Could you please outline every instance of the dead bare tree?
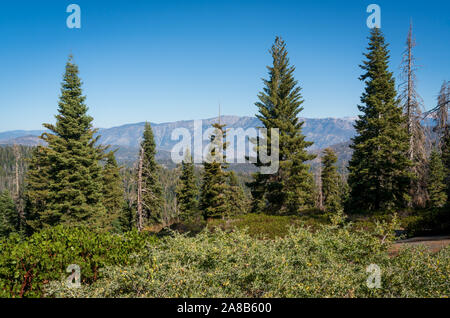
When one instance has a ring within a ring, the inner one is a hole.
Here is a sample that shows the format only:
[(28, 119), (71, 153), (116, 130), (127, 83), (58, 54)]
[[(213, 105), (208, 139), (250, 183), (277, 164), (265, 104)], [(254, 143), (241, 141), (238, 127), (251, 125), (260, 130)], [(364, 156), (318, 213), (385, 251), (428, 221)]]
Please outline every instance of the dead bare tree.
[(317, 193), (316, 204), (318, 209), (322, 211), (324, 210), (323, 200), (322, 181), (322, 166), (319, 159), (319, 165), (317, 169), (316, 170), (315, 180), (316, 180)]
[[(152, 192), (151, 186), (147, 182), (145, 176), (149, 176), (150, 170), (145, 164), (144, 156), (145, 156), (143, 147), (141, 145), (139, 154), (137, 172), (137, 197), (136, 201), (137, 205), (137, 225), (138, 231), (142, 231), (144, 227), (144, 223), (150, 219), (150, 211), (155, 212), (156, 208), (147, 204), (146, 199), (153, 200), (157, 199), (156, 195)], [(168, 222), (163, 221), (163, 225)], [(160, 211), (156, 211), (156, 213), (160, 213)], [(144, 194), (146, 198), (144, 200)]]
[(13, 146), (13, 151), (15, 159), (15, 177), (14, 181), (15, 187), (15, 191), (13, 196), (17, 210), (18, 213), (19, 223), (21, 226), (24, 222), (24, 209), (21, 201), (20, 192), (20, 166), (21, 154), (19, 146), (15, 143)]
[(143, 171), (143, 163), (144, 151), (142, 147), (140, 147), (138, 166), (138, 170), (137, 191), (137, 227), (139, 232), (142, 231), (143, 227), (143, 202), (142, 198), (143, 186), (143, 177), (142, 179)]
[(417, 80), (416, 75), (417, 66), (416, 65), (413, 50), (416, 45), (413, 35), (412, 23), (411, 22), (406, 42), (406, 48), (403, 54), (401, 66), (401, 77), (403, 81), (399, 86), (401, 92), (400, 97), (402, 104), (404, 113), (407, 118), (407, 129), (409, 136), (409, 157), (413, 164), (411, 170), (415, 177), (411, 185), (411, 189), (412, 203), (417, 206), (424, 206), (427, 200), (426, 182), (427, 150), (429, 147), (425, 133), (425, 130), (421, 123), (422, 117), (423, 100), (417, 92), (416, 87)]
[(448, 119), (449, 114), (448, 110), (450, 105), (450, 83), (445, 80), (443, 84), (442, 84), (438, 98), (438, 104), (436, 108), (435, 114), (434, 116), (436, 120), (436, 125), (435, 130), (438, 135), (437, 145), (439, 149), (442, 147), (442, 138), (447, 132), (449, 128)]
[(16, 199), (18, 199), (20, 194), (19, 169), (20, 152), (19, 148), (17, 144), (14, 144), (13, 147), (13, 151), (15, 159), (15, 195), (14, 195)]

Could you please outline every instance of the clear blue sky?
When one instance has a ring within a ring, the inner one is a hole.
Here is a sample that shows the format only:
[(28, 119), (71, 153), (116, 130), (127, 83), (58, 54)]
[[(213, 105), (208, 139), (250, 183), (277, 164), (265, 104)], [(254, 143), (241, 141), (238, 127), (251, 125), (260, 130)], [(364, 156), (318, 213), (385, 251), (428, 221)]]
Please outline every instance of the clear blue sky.
[[(255, 115), (256, 94), (262, 89), (261, 77), (267, 77), (266, 66), (271, 62), (268, 50), (277, 34), (287, 42), (291, 62), (296, 66), (296, 77), (303, 89), (304, 105), (303, 117), (332, 117), (355, 116), (363, 86), (358, 79), (362, 54), (366, 47), (369, 30), (366, 25), (366, 6), (373, 2), (381, 6), (382, 29), (391, 47), (391, 69), (397, 76), (410, 19), (413, 19), (417, 46), (415, 54), (421, 68), (418, 72), (418, 89), (429, 109), (434, 105), (442, 80), (450, 80), (450, 0), (406, 1), (353, 0), (325, 1), (241, 0), (171, 1), (36, 0), (32, 1), (0, 1), (0, 131), (19, 129), (40, 129), (43, 122), (54, 122), (62, 75), (68, 54), (73, 53), (80, 70), (88, 105), (96, 127), (106, 127), (141, 121), (161, 122), (217, 116), (219, 100), (222, 105), (222, 113), (232, 115)], [(78, 30), (66, 28), (66, 8), (71, 2), (80, 5), (82, 12), (82, 28)]]

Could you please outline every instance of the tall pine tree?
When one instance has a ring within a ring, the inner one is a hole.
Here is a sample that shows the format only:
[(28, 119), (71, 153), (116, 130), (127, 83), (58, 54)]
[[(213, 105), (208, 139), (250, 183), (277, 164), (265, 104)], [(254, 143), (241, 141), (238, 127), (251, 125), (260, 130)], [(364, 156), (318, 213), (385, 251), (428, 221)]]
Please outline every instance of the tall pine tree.
[(192, 161), (192, 157), (187, 150), (186, 156), (182, 163), (181, 171), (180, 182), (176, 190), (177, 203), (179, 212), (179, 216), (182, 221), (193, 221), (199, 216), (198, 199), (198, 191), (196, 182), (196, 178), (194, 172), (194, 165)]
[(152, 129), (150, 124), (146, 123), (144, 128), (143, 139), (141, 143), (142, 155), (142, 201), (143, 213), (147, 223), (150, 224), (156, 224), (162, 222), (161, 214), (163, 205), (162, 188), (159, 179), (160, 167), (156, 161), (156, 146)]
[(220, 124), (220, 122), (212, 125), (214, 127), (214, 131), (211, 137), (211, 142), (207, 160), (204, 164), (203, 182), (202, 182), (200, 202), (200, 208), (205, 219), (222, 217), (223, 218), (230, 213), (230, 203), (227, 194), (228, 190), (227, 177), (225, 170), (228, 166), (226, 163), (225, 151), (227, 146), (225, 125)]
[(95, 229), (102, 226), (106, 217), (106, 211), (103, 205), (102, 196), (102, 169), (100, 162), (103, 156), (103, 149), (95, 145), (99, 137), (93, 138), (96, 131), (92, 126), (92, 118), (87, 114), (88, 108), (85, 104), (85, 98), (82, 94), (82, 83), (78, 75), (78, 67), (72, 61), (71, 56), (66, 65), (66, 69), (63, 80), (56, 124), (43, 124), (51, 133), (44, 133), (41, 137), (48, 145), (37, 149), (34, 153), (28, 176), (28, 203), (30, 208), (31, 219), (29, 224), (35, 230), (41, 227), (62, 224), (73, 226), (85, 225)]
[(362, 112), (355, 124), (357, 135), (352, 139), (353, 143), (351, 147), (354, 151), (349, 164), (349, 185), (351, 189), (351, 208), (358, 210), (374, 210), (387, 209), (404, 206), (410, 200), (408, 195), (411, 179), (410, 168), (411, 164), (408, 153), (409, 147), (409, 141), (405, 116), (402, 115), (402, 110), (396, 97), (395, 82), (392, 74), (388, 69), (389, 52), (382, 33), (379, 28), (373, 28), (370, 35), (368, 51), (365, 55), (366, 59), (360, 67), (366, 72), (360, 78), (365, 84), (365, 91), (362, 95), (358, 109)]
[(324, 207), (327, 212), (336, 212), (340, 211), (342, 207), (341, 202), (339, 186), (340, 188), (340, 177), (338, 173), (335, 165), (337, 161), (337, 156), (331, 148), (326, 148), (324, 151), (324, 155), (321, 159), (322, 165), (322, 169), (321, 176), (323, 203)]
[[(269, 72), (269, 79), (263, 81), (265, 86), (258, 96), (259, 101), (255, 104), (260, 111), (256, 116), (268, 131), (266, 138), (270, 149), (271, 141), (270, 128), (279, 128), (279, 170), (273, 174), (262, 174), (258, 171), (254, 176), (254, 181), (248, 184), (251, 188), (253, 199), (253, 211), (261, 208), (268, 213), (298, 213), (302, 208), (309, 207), (313, 204), (312, 190), (313, 180), (309, 166), (304, 162), (314, 159), (315, 155), (307, 153), (306, 148), (312, 145), (312, 142), (305, 141), (305, 137), (302, 133), (303, 122), (299, 121), (298, 114), (303, 110), (302, 103), (301, 89), (294, 77), (295, 66), (290, 66), (285, 43), (281, 38), (277, 37), (270, 51), (272, 57), (273, 65), (267, 67)], [(258, 139), (256, 145), (257, 152), (262, 146)], [(261, 168), (262, 164), (258, 159), (256, 166)]]

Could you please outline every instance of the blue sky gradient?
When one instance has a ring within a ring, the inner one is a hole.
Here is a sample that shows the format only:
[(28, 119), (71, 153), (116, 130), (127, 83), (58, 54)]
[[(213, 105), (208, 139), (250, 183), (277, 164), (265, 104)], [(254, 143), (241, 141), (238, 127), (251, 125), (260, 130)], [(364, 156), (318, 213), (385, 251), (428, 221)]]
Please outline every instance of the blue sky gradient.
[[(140, 121), (162, 122), (213, 117), (217, 115), (219, 101), (222, 106), (222, 113), (229, 115), (254, 115), (257, 110), (254, 104), (257, 94), (263, 87), (261, 78), (267, 76), (266, 67), (271, 61), (268, 51), (276, 35), (280, 35), (286, 41), (291, 63), (296, 66), (295, 76), (303, 90), (304, 110), (300, 115), (304, 117), (334, 117), (355, 116), (363, 85), (358, 79), (361, 72), (359, 68), (366, 47), (369, 30), (366, 25), (366, 8), (371, 2), (381, 6), (381, 27), (391, 48), (391, 69), (397, 77), (410, 20), (413, 20), (417, 44), (415, 55), (420, 68), (418, 72), (418, 89), (428, 110), (436, 104), (436, 97), (443, 80), (450, 80), (450, 17), (450, 1), (376, 1), (353, 0), (349, 1), (255, 1), (251, 0), (167, 1), (108, 1), (98, 0), (44, 1), (1, 1), (0, 17), (0, 131), (19, 129), (40, 129), (43, 122), (54, 122), (62, 76), (68, 55), (72, 53), (79, 67), (89, 108), (96, 127), (109, 127)], [(66, 25), (66, 8), (71, 2), (80, 5), (82, 12), (82, 29), (68, 29)]]

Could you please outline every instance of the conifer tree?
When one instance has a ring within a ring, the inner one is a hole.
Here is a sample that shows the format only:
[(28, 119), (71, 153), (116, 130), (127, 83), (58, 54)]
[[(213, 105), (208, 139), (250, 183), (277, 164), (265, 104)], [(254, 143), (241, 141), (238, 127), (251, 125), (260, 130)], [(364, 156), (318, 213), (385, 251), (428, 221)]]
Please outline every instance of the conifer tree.
[(211, 125), (214, 127), (214, 131), (211, 137), (210, 149), (208, 155), (208, 159), (204, 164), (203, 182), (202, 182), (200, 202), (200, 208), (205, 219), (222, 217), (223, 218), (230, 213), (230, 203), (227, 195), (228, 187), (225, 169), (229, 166), (226, 163), (225, 153), (227, 145), (225, 125), (218, 123)]
[(238, 179), (234, 171), (229, 171), (228, 174), (228, 202), (230, 202), (230, 208), (229, 215), (235, 215), (244, 214), (248, 212), (249, 203), (245, 195), (244, 191), (242, 187), (239, 183)]
[(6, 192), (0, 193), (0, 238), (4, 237), (8, 237), (11, 233), (15, 233), (19, 231), (19, 217), (13, 200), (11, 196), (8, 191), (4, 191)]
[(47, 147), (40, 147), (35, 153), (28, 176), (28, 201), (32, 206), (30, 225), (36, 227), (64, 224), (72, 226), (86, 225), (95, 228), (101, 227), (106, 217), (106, 211), (102, 203), (102, 169), (100, 164), (103, 154), (103, 149), (95, 145), (99, 137), (93, 137), (97, 130), (92, 127), (92, 118), (87, 114), (88, 108), (85, 104), (85, 98), (82, 94), (81, 81), (78, 75), (78, 67), (72, 61), (72, 57), (69, 58), (63, 80), (56, 124), (43, 124), (51, 133), (45, 133), (40, 137), (47, 143)]
[[(268, 67), (269, 79), (263, 81), (265, 86), (258, 96), (259, 101), (255, 104), (260, 112), (256, 116), (268, 131), (266, 136), (269, 149), (271, 144), (270, 128), (279, 128), (279, 169), (275, 174), (265, 175), (258, 172), (254, 175), (254, 181), (248, 184), (250, 186), (253, 198), (253, 210), (262, 207), (266, 213), (297, 213), (303, 208), (311, 206), (313, 202), (312, 191), (313, 179), (306, 161), (314, 159), (315, 155), (308, 154), (306, 148), (312, 145), (312, 142), (305, 141), (305, 137), (302, 133), (303, 122), (299, 120), (298, 115), (304, 108), (300, 106), (303, 102), (298, 84), (294, 77), (295, 66), (290, 66), (285, 43), (281, 38), (277, 37), (270, 51), (274, 63)], [(256, 147), (257, 152), (261, 147), (260, 140), (256, 140)], [(259, 159), (255, 165), (259, 168), (263, 165)]]
[(196, 182), (196, 178), (194, 172), (194, 165), (192, 161), (192, 157), (188, 150), (186, 153), (185, 159), (183, 160), (181, 170), (180, 182), (176, 190), (177, 203), (179, 212), (180, 219), (183, 221), (190, 221), (194, 220), (199, 216), (198, 201), (198, 191)]
[(351, 189), (352, 209), (371, 211), (405, 206), (409, 200), (408, 194), (411, 180), (411, 174), (410, 170), (411, 162), (408, 155), (409, 143), (406, 121), (396, 97), (395, 82), (392, 74), (388, 69), (389, 52), (382, 33), (378, 28), (374, 28), (371, 32), (368, 51), (365, 55), (366, 59), (360, 67), (366, 72), (360, 78), (365, 84), (365, 91), (362, 95), (358, 109), (362, 112), (355, 124), (357, 134), (352, 140), (353, 155), (349, 163), (349, 185)]
[(447, 202), (447, 198), (445, 180), (445, 171), (443, 163), (439, 152), (433, 149), (430, 156), (429, 165), (428, 188), (430, 207), (440, 207), (444, 206)]
[(106, 209), (107, 214), (106, 223), (104, 227), (108, 228), (112, 226), (115, 230), (121, 231), (121, 223), (120, 218), (124, 211), (125, 202), (124, 199), (124, 189), (122, 180), (120, 174), (120, 169), (115, 158), (115, 151), (111, 151), (106, 154), (106, 161), (104, 166), (102, 175), (103, 177), (103, 204)]
[(26, 233), (29, 235), (47, 225), (57, 225), (60, 221), (60, 214), (43, 214), (50, 200), (50, 196), (51, 192), (49, 186), (51, 182), (50, 156), (48, 156), (49, 148), (42, 146), (37, 146), (33, 151), (29, 163), (28, 171), (26, 177), (25, 205), (26, 217)]
[(339, 184), (340, 178), (335, 165), (337, 161), (337, 156), (331, 148), (326, 148), (324, 151), (324, 155), (321, 160), (323, 166), (321, 175), (322, 185), (322, 189), (323, 203), (324, 207), (327, 212), (337, 212), (341, 210), (341, 202), (339, 190)]
[(152, 129), (150, 124), (146, 123), (144, 128), (143, 139), (141, 143), (142, 155), (142, 186), (141, 184), (142, 192), (142, 204), (144, 217), (149, 224), (154, 224), (161, 223), (162, 220), (161, 215), (163, 203), (162, 188), (159, 179), (160, 167), (156, 161), (156, 146)]

